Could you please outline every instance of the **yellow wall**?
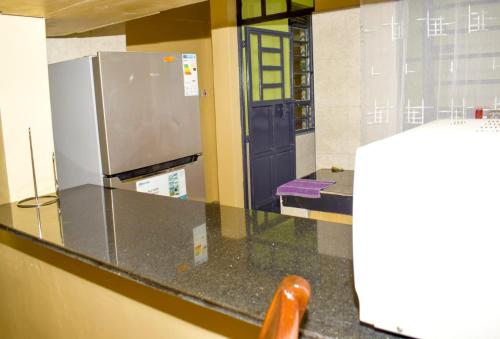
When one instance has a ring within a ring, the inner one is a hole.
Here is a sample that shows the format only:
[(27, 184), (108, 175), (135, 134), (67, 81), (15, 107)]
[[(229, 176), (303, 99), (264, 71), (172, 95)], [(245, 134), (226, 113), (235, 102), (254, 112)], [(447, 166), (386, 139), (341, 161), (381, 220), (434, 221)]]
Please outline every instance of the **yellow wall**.
[(233, 318), (211, 311), (158, 291), (138, 284), (43, 248), (26, 240), (22, 240), (1, 230), (0, 233), (0, 298), (2, 305), (0, 309), (0, 338), (107, 338), (219, 338), (223, 337), (238, 338), (257, 338), (259, 328), (242, 322)]
[(319, 12), (330, 11), (334, 10), (350, 8), (355, 7), (359, 7), (360, 5), (360, 0), (315, 0), (315, 12)]
[(236, 21), (236, 0), (210, 0), (214, 77), (214, 89), (216, 118), (219, 189), (220, 204), (239, 207), (244, 207), (243, 175), (240, 103), (240, 87), (238, 53), (238, 45)]
[(193, 52), (197, 54), (200, 94), (200, 104), (205, 175), (206, 195), (207, 201), (219, 201), (217, 166), (217, 154), (214, 101), (212, 51), (210, 32), (210, 10), (208, 2), (200, 3), (171, 10), (152, 16), (127, 22), (126, 26), (127, 50), (132, 51), (164, 51), (184, 53)]
[(28, 137), (28, 128), (31, 127), (33, 140), (35, 161), (39, 193), (43, 194), (54, 191), (52, 159), (53, 143), (49, 91), (44, 19), (3, 15), (0, 14), (0, 132), (1, 141), (0, 158), (0, 203), (19, 200), (34, 195)]
[(0, 108), (0, 204), (4, 203), (9, 202), (10, 196), (8, 184), (7, 167), (5, 154), (5, 150), (3, 140), (2, 126), (1, 115), (1, 105)]

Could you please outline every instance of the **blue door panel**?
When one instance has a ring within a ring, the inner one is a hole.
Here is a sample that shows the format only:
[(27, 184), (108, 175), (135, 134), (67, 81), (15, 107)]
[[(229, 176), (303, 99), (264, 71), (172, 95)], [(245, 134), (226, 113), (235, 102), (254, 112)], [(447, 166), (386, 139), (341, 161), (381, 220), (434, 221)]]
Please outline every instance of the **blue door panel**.
[(250, 133), (251, 145), (250, 150), (253, 155), (269, 151), (269, 145), (273, 143), (272, 126), (272, 112), (273, 106), (265, 106), (263, 107), (255, 107), (250, 110), (251, 116), (250, 121)]
[(273, 186), (272, 167), (271, 158), (266, 156), (261, 158), (253, 159), (251, 165), (251, 172), (258, 175), (252, 175), (252, 194), (253, 202), (258, 205), (262, 204), (269, 200), (269, 197), (275, 194), (272, 192)]
[(281, 105), (276, 105), (274, 115), (274, 129), (275, 133), (274, 138), (274, 148), (278, 150), (284, 148), (294, 148), (295, 140), (295, 136), (293, 126), (289, 125), (293, 120), (292, 112), (291, 108), (291, 104), (285, 104)]
[(295, 151), (286, 151), (276, 155), (272, 159), (272, 164), (274, 179), (273, 177), (274, 185), (277, 187), (289, 181), (294, 179), (295, 175), (295, 170), (294, 166), (291, 166), (292, 162), (295, 162)]

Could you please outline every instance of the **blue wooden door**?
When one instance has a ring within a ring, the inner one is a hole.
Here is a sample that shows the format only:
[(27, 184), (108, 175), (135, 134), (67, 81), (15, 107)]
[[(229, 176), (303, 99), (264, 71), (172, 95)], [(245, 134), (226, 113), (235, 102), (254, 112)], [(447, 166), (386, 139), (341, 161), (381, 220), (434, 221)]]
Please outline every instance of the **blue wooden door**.
[(295, 178), (295, 137), (293, 107), (290, 91), (290, 33), (251, 28), (246, 28), (246, 35), (247, 46), (246, 51), (248, 86), (247, 92), (248, 126), (249, 160), (251, 200), (251, 208), (261, 210), (279, 212), (279, 199), (276, 195), (276, 190), (278, 186)]

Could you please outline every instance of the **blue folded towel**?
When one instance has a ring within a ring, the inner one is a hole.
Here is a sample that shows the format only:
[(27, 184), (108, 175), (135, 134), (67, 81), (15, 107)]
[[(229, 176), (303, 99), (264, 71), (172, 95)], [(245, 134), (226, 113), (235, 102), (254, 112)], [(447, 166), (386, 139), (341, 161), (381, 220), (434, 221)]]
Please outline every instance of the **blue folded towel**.
[(336, 182), (334, 180), (328, 181), (320, 181), (309, 179), (296, 179), (282, 185), (277, 188), (277, 192), (276, 194), (280, 196), (285, 195), (296, 196), (308, 198), (320, 198), (321, 194), (320, 191), (325, 188)]

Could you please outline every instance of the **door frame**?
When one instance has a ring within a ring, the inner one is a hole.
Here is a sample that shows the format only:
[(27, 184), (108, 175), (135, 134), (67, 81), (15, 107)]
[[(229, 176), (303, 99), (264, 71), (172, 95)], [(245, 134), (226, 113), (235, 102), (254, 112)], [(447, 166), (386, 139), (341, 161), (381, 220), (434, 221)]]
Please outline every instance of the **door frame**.
[(239, 77), (240, 103), (240, 113), (241, 135), (241, 139), (243, 167), (243, 177), (244, 199), (244, 209), (250, 209), (251, 201), (249, 186), (249, 181), (248, 176), (249, 170), (247, 167), (248, 164), (247, 157), (248, 152), (247, 145), (245, 107), (245, 95), (244, 84), (246, 77), (246, 70), (243, 66), (243, 59), (245, 56), (243, 52), (244, 47), (244, 43), (242, 37), (244, 30), (243, 31), (244, 26), (239, 25), (237, 26), (238, 46), (238, 59), (240, 76)]

